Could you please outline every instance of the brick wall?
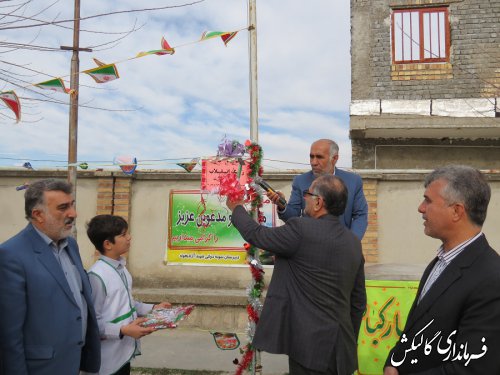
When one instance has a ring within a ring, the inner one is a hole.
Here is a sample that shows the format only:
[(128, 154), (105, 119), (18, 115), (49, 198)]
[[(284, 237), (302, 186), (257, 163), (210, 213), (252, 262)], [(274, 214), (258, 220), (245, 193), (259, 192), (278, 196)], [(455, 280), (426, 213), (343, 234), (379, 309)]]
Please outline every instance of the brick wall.
[[(132, 178), (123, 177), (125, 178), (110, 176), (108, 177), (103, 177), (98, 179), (97, 194), (97, 206), (96, 215), (109, 214), (123, 217), (130, 225), (131, 197), (131, 186)], [(95, 250), (94, 257), (94, 261), (99, 257), (99, 253)], [(127, 257), (128, 253), (124, 256)]]
[(452, 69), (452, 65), (448, 63), (442, 64), (425, 64), (393, 64), (391, 67), (391, 78), (393, 81), (416, 80), (426, 80), (449, 79), (453, 79)]
[(368, 215), (368, 227), (362, 242), (363, 253), (365, 258), (365, 262), (370, 263), (378, 263), (378, 231), (377, 208), (377, 179), (363, 180), (363, 189), (368, 205), (369, 210)]
[[(487, 79), (488, 84), (483, 85), (482, 91), (482, 95), (481, 96), (489, 98), (496, 97), (498, 98), (500, 95), (500, 67), (495, 70), (495, 73), (493, 77), (489, 76)], [(497, 104), (496, 111), (500, 113), (500, 104), (497, 98)], [(498, 59), (500, 66), (500, 56)]]
[(113, 178), (100, 178), (98, 181), (97, 206), (96, 215), (107, 214), (112, 214), (113, 210)]
[(109, 214), (121, 216), (129, 222), (130, 220), (131, 196), (131, 178), (106, 177), (108, 178), (101, 178), (98, 180), (97, 215), (104, 214)]
[(129, 178), (116, 178), (114, 188), (113, 214), (116, 215), (121, 216), (130, 222), (131, 194), (131, 184), (132, 180)]

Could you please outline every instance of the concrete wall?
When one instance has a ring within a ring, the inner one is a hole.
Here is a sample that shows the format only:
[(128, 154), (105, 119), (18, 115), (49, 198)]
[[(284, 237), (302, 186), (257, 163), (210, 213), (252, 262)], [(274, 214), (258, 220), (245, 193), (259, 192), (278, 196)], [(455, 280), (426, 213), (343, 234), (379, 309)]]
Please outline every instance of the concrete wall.
[[(154, 173), (140, 172), (132, 177), (130, 223), (132, 243), (128, 258), (128, 266), (134, 278), (134, 286), (145, 288), (245, 288), (251, 279), (247, 267), (201, 266), (187, 266), (167, 265), (163, 262), (167, 237), (169, 189), (198, 189), (200, 174), (164, 173)], [(372, 202), (370, 210), (370, 233), (364, 240), (371, 239), (363, 245), (371, 248), (365, 254), (369, 260), (384, 264), (419, 265), (426, 264), (434, 255), (440, 242), (424, 236), (421, 217), (417, 210), (424, 191), (422, 184), (425, 173), (404, 173), (372, 171), (359, 171), (364, 180), (366, 191), (370, 191), (368, 199)], [(55, 175), (64, 179), (65, 172), (15, 171), (0, 171), (0, 242), (4, 241), (25, 227), (23, 191), (16, 191), (15, 187), (26, 182)], [(106, 173), (85, 172), (78, 176), (77, 202), (78, 218), (77, 223), (78, 239), (84, 264), (88, 268), (94, 261), (95, 250), (85, 234), (85, 223), (97, 213), (98, 181), (106, 177)], [(490, 173), (493, 196), (484, 230), (493, 248), (500, 249), (500, 232), (497, 227), (500, 222), (500, 173)], [(265, 176), (275, 188), (289, 195), (292, 175), (276, 173)], [(266, 268), (267, 282), (272, 274), (272, 268)]]
[[(423, 232), (423, 221), (417, 208), (422, 201), (424, 189), (420, 180), (400, 181), (387, 181), (381, 180), (378, 185), (379, 259), (379, 263), (414, 264), (426, 264), (435, 257), (436, 251), (440, 245), (440, 241), (426, 236)], [(500, 181), (491, 181), (491, 187), (493, 192), (488, 211), (488, 215), (483, 230), (491, 246), (500, 252), (500, 231), (498, 231), (498, 223), (500, 223)]]
[(432, 139), (413, 138), (409, 139), (372, 139), (352, 140), (352, 149), (353, 161), (356, 160), (356, 167), (364, 169), (432, 169), (452, 163), (470, 165), (483, 170), (500, 169), (500, 139), (452, 139), (445, 137)]

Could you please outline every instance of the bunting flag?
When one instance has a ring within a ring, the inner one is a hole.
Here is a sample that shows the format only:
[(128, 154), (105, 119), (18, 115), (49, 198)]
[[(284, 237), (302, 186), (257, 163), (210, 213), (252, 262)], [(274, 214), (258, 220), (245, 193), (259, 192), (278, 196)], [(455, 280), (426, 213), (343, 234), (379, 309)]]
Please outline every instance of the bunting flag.
[(201, 41), (210, 39), (218, 37), (220, 37), (223, 35), (229, 34), (229, 32), (215, 31), (207, 31), (203, 32), (201, 37), (200, 40)]
[(14, 113), (16, 117), (16, 122), (19, 122), (21, 118), (21, 105), (19, 99), (15, 93), (14, 91), (6, 91), (8, 92), (4, 92), (0, 93), (0, 98)]
[(164, 37), (162, 37), (161, 42), (161, 49), (157, 50), (152, 50), (144, 52), (140, 52), (135, 56), (137, 57), (141, 57), (149, 55), (172, 55), (175, 53), (175, 49), (171, 47)]
[(236, 35), (239, 32), (233, 32), (213, 31), (206, 31), (202, 33), (202, 34), (200, 41), (202, 41), (218, 37), (221, 37), (222, 40), (226, 46)]
[(93, 58), (93, 60), (96, 64), (97, 66), (101, 67), (107, 65), (109, 64), (107, 64), (102, 62), (96, 58)]
[[(118, 62), (107, 64), (95, 58), (92, 59), (98, 67), (79, 72), (78, 74), (83, 73), (90, 75), (97, 83), (105, 83), (120, 78), (116, 65)], [(42, 82), (30, 85), (40, 88), (68, 94), (74, 94), (76, 90), (66, 88), (63, 79), (59, 77)], [(21, 118), (21, 106), (18, 97), (13, 91), (0, 92), (0, 98), (15, 114), (17, 123)], [(207, 31), (203, 32), (200, 40), (188, 44), (196, 43), (210, 39), (220, 37), (226, 46), (242, 29), (237, 31)], [(152, 50), (144, 52), (139, 52), (135, 57), (127, 59), (128, 60), (149, 55), (173, 55), (176, 49), (172, 48), (163, 36), (161, 39), (161, 49)], [(184, 168), (187, 172), (191, 172), (197, 162), (179, 163), (176, 164)]]
[(137, 167), (137, 158), (130, 156), (119, 156), (115, 157), (113, 162), (115, 165), (119, 165), (119, 166), (123, 173), (130, 175), (134, 173)]
[(189, 173), (193, 170), (196, 165), (197, 165), (199, 158), (193, 158), (191, 162), (177, 163), (175, 164), (183, 168)]
[(73, 91), (69, 89), (66, 88), (62, 79), (60, 78), (56, 78), (51, 80), (45, 81), (34, 85), (36, 86), (43, 89), (53, 90), (53, 91), (71, 94)]
[(165, 51), (163, 52), (158, 52), (155, 54), (160, 55), (170, 54), (171, 55), (175, 53), (175, 51), (168, 43), (163, 36), (161, 40), (162, 51)]
[(235, 37), (238, 32), (236, 31), (237, 32), (232, 32), (228, 34), (221, 35), (221, 38), (227, 48), (227, 44)]
[(99, 66), (96, 68), (90, 69), (83, 72), (90, 76), (94, 79), (96, 83), (105, 83), (119, 78), (118, 71), (115, 64), (106, 64), (108, 65)]

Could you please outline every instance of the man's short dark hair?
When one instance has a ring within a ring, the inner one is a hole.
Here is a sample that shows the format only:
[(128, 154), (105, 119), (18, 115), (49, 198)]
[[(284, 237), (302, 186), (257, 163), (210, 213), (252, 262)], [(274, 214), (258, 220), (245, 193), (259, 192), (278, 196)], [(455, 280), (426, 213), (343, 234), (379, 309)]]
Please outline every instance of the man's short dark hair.
[(458, 203), (462, 203), (469, 218), (475, 225), (482, 226), (486, 218), (487, 210), (491, 195), (491, 190), (486, 178), (479, 170), (468, 166), (460, 165), (449, 165), (435, 170), (426, 177), (424, 185), (426, 187), (436, 180), (444, 180), (448, 183), (441, 191), (442, 196), (448, 204)]
[(338, 177), (331, 175), (323, 175), (314, 180), (314, 186), (313, 193), (322, 197), (325, 203), (325, 208), (331, 215), (338, 216), (342, 215), (344, 213), (348, 197), (348, 191), (343, 181)]
[(104, 254), (104, 242), (108, 239), (111, 243), (115, 243), (114, 239), (115, 236), (123, 234), (128, 228), (128, 223), (124, 218), (114, 215), (97, 215), (88, 222), (87, 227), (87, 234), (90, 240), (98, 251), (102, 254)]
[(45, 204), (44, 197), (44, 192), (49, 191), (61, 191), (67, 194), (72, 194), (73, 190), (72, 184), (64, 180), (58, 179), (42, 179), (34, 182), (30, 184), (24, 195), (25, 201), (25, 216), (27, 220), (32, 220), (32, 213), (33, 209), (37, 207)]

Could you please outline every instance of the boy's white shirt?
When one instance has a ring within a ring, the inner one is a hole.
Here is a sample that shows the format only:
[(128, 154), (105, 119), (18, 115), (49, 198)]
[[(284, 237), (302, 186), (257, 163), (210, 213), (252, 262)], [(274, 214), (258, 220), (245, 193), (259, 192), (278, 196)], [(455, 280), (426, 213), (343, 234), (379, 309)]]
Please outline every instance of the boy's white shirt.
[[(97, 312), (103, 308), (106, 297), (105, 289), (101, 281), (92, 274), (92, 269), (100, 260), (112, 266), (119, 273), (123, 273), (126, 278), (130, 295), (130, 298), (134, 303), (138, 316), (144, 316), (152, 310), (154, 304), (149, 304), (134, 300), (131, 293), (132, 287), (132, 279), (130, 274), (126, 268), (126, 259), (122, 257), (117, 260), (101, 255), (99, 259), (89, 271), (89, 276), (92, 288), (92, 296), (96, 313), (96, 314), (100, 314)], [(98, 317), (98, 322), (100, 333), (102, 338), (119, 338), (121, 324), (120, 326), (106, 324), (106, 322), (100, 322)]]
[[(136, 355), (140, 354), (139, 341), (127, 336), (120, 339), (120, 328), (130, 323), (139, 316), (146, 315), (155, 305), (142, 303), (132, 298), (132, 278), (126, 267), (126, 260), (121, 257), (117, 260), (103, 256), (88, 270), (92, 291), (92, 296), (101, 338), (101, 370), (98, 374), (105, 374), (112, 373), (128, 362)], [(111, 321), (119, 319), (116, 323)], [(120, 317), (130, 315), (125, 318)]]

